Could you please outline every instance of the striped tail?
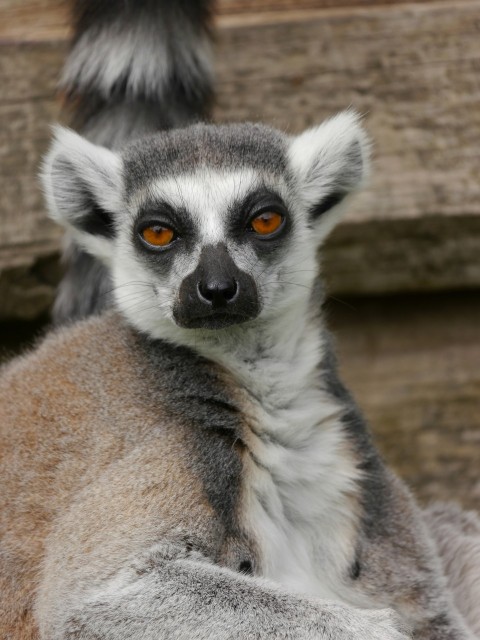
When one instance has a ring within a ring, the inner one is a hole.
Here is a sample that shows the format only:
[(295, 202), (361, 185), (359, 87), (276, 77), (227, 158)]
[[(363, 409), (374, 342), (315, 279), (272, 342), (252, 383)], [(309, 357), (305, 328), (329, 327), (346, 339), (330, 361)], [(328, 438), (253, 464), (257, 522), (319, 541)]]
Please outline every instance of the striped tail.
[[(72, 126), (90, 141), (111, 148), (118, 148), (131, 140), (158, 130), (183, 126), (208, 117), (212, 96), (212, 72), (210, 58), (211, 31), (210, 26), (212, 0), (73, 0), (73, 37), (72, 47), (65, 64), (60, 84), (65, 100), (65, 106)], [(106, 269), (67, 238), (67, 247), (64, 254), (67, 270), (59, 288), (53, 312), (54, 323), (62, 324), (99, 312), (110, 304), (110, 280)]]

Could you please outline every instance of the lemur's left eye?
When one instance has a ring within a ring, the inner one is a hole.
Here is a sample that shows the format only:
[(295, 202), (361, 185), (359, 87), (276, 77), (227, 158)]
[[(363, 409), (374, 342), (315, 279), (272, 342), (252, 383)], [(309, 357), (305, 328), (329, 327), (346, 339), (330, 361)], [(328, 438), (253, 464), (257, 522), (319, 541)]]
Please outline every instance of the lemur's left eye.
[(280, 229), (284, 221), (284, 216), (274, 211), (265, 211), (254, 217), (250, 222), (250, 226), (256, 234), (263, 236), (268, 236)]
[(147, 244), (153, 247), (165, 247), (172, 243), (175, 238), (175, 232), (171, 228), (157, 224), (143, 228), (140, 232), (143, 239)]

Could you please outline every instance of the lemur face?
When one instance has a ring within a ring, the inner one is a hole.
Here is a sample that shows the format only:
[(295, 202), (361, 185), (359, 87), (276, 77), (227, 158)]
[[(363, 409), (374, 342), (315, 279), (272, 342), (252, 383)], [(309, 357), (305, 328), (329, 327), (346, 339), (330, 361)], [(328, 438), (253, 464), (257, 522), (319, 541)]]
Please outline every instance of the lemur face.
[(159, 336), (167, 323), (185, 330), (227, 330), (236, 326), (274, 318), (308, 294), (316, 274), (316, 252), (322, 239), (333, 226), (345, 197), (361, 183), (365, 173), (367, 141), (355, 115), (347, 112), (293, 139), (264, 126), (247, 124), (217, 127), (204, 125), (159, 134), (132, 144), (119, 155), (92, 145), (70, 131), (61, 130), (45, 165), (44, 178), (51, 215), (72, 230), (81, 245), (108, 264), (111, 269), (117, 306), (137, 328)]
[(150, 183), (146, 192), (142, 190), (135, 196), (128, 225), (119, 231), (116, 260), (112, 266), (117, 282), (129, 286), (132, 276), (150, 284), (149, 306), (154, 304), (150, 298), (152, 293), (164, 312), (178, 325), (185, 328), (218, 329), (250, 321), (269, 311), (275, 303), (278, 292), (293, 269), (291, 253), (300, 248), (298, 240), (302, 233), (300, 221), (295, 222), (293, 201), (284, 177), (263, 173), (250, 167), (225, 169), (205, 167), (181, 175), (158, 178)]
[(207, 168), (171, 179), (160, 180), (151, 186), (149, 198), (138, 207), (131, 231), (135, 249), (134, 257), (150, 274), (156, 294), (163, 301), (172, 300), (171, 310), (173, 319), (178, 325), (188, 328), (219, 328), (248, 321), (258, 316), (261, 310), (266, 281), (271, 277), (271, 264), (280, 262), (280, 255), (288, 244), (291, 221), (287, 208), (277, 189), (268, 187), (256, 172), (246, 169), (224, 173)]

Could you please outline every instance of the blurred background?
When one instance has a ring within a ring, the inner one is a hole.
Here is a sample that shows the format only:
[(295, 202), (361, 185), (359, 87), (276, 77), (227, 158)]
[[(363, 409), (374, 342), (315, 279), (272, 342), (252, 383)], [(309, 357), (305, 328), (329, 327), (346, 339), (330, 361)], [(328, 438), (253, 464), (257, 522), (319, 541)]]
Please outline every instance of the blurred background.
[[(354, 200), (345, 221), (334, 231), (321, 255), (330, 295), (326, 308), (330, 325), (336, 335), (342, 374), (369, 419), (383, 455), (410, 484), (422, 501), (456, 498), (466, 506), (480, 506), (480, 0), (219, 0), (216, 22), (217, 99), (213, 115), (215, 121), (260, 120), (294, 133), (350, 105), (361, 112), (375, 144), (373, 175), (368, 189)], [(60, 0), (0, 0), (0, 360), (28, 347), (47, 328), (55, 287), (63, 271), (58, 259), (62, 233), (47, 220), (37, 178), (39, 162), (50, 138), (49, 125), (59, 118), (60, 104), (55, 87), (68, 46), (67, 12)]]

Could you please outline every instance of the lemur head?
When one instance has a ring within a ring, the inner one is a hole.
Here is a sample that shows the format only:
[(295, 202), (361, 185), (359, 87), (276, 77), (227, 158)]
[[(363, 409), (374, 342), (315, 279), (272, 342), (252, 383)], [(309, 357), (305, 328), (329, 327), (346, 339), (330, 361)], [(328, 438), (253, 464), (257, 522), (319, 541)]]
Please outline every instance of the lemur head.
[(51, 216), (70, 230), (78, 243), (109, 266), (112, 274), (116, 304), (134, 326), (155, 336), (161, 336), (168, 324), (188, 331), (194, 329), (223, 329), (274, 318), (309, 295), (316, 273), (316, 253), (319, 245), (337, 221), (345, 197), (361, 184), (367, 169), (368, 142), (355, 114), (346, 112), (294, 138), (264, 126), (251, 124), (217, 126), (203, 125), (160, 133), (133, 143), (118, 154), (88, 142), (70, 130), (59, 129), (44, 167), (43, 179)]

